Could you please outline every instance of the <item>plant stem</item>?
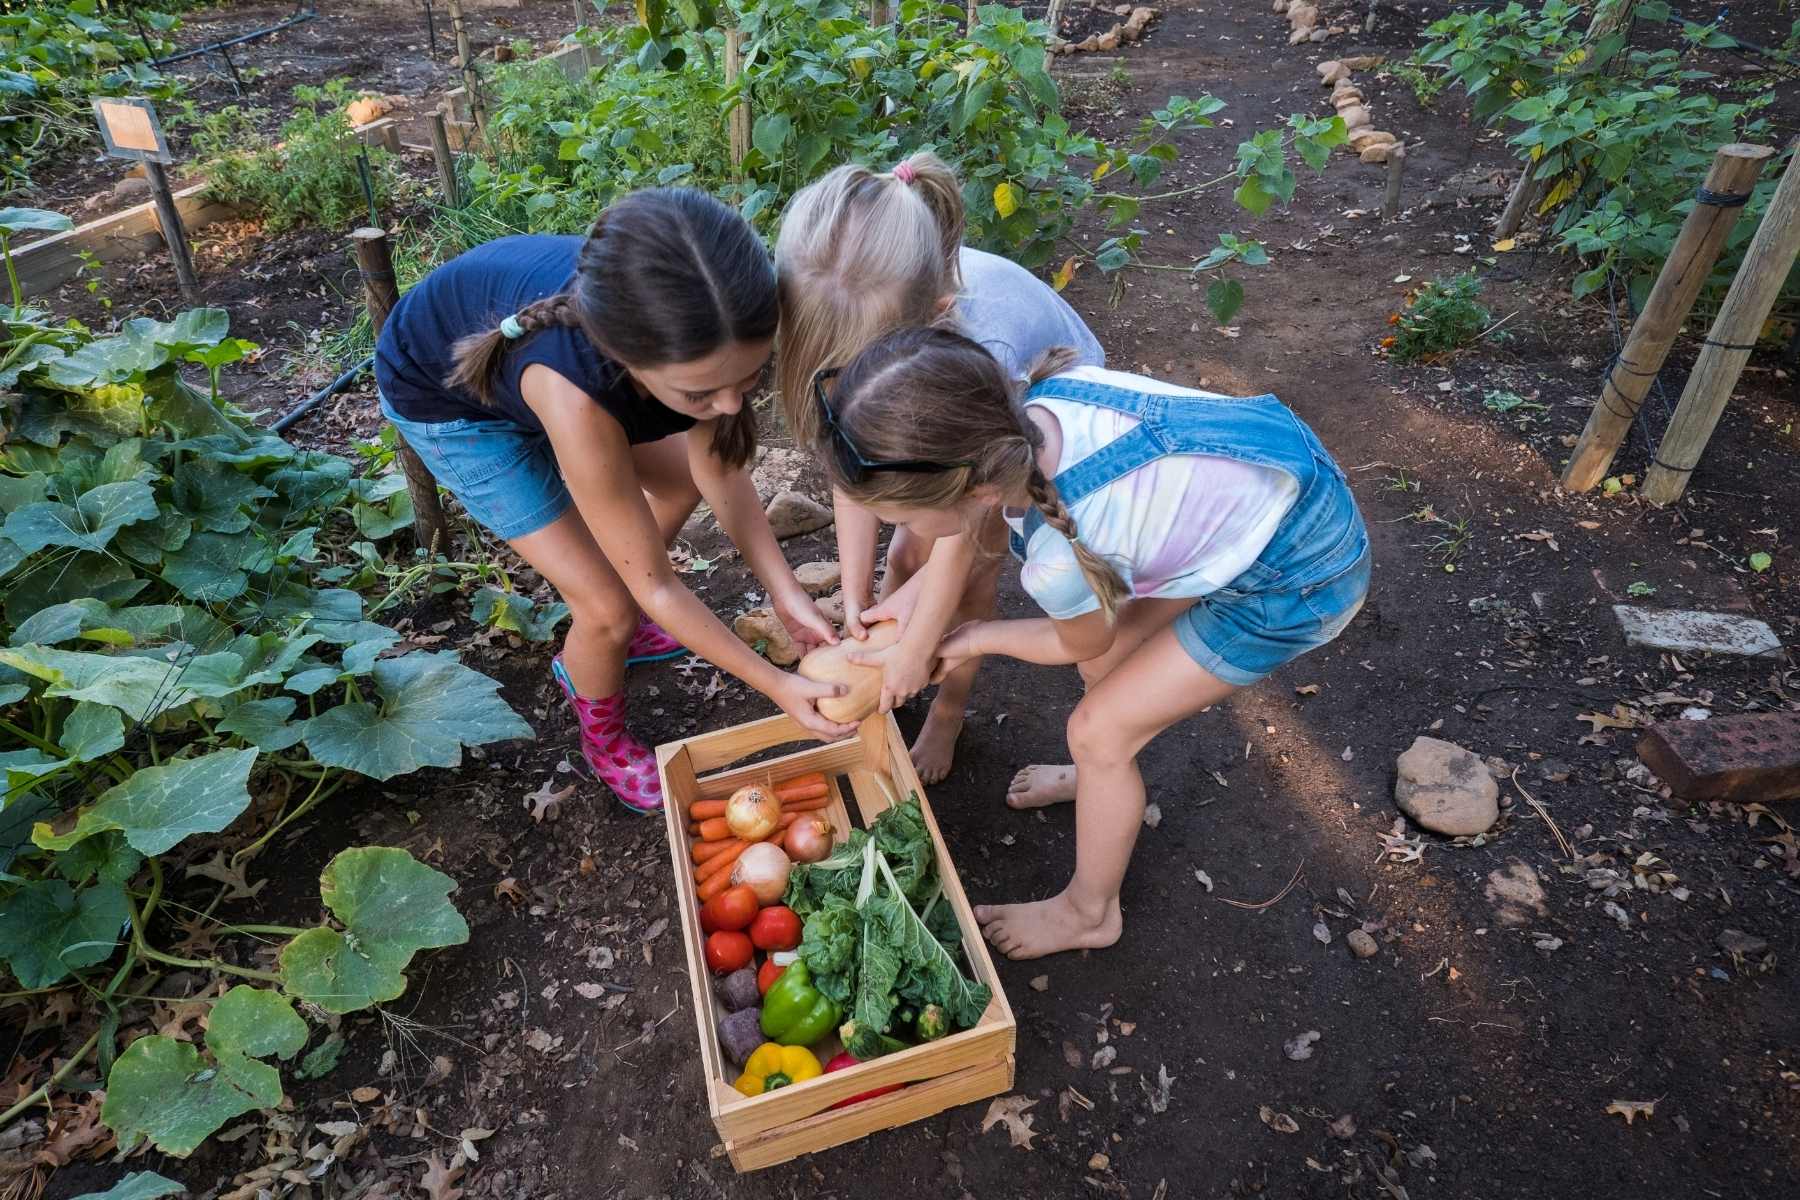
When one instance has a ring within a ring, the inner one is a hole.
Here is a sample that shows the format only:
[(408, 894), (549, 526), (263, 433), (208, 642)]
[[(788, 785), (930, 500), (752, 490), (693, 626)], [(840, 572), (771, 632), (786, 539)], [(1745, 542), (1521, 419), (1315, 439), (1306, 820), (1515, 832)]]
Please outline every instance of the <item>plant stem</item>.
[(128, 896), (132, 925), (133, 947), (141, 957), (168, 965), (191, 969), (220, 971), (278, 984), (282, 979), (276, 973), (235, 966), (215, 959), (203, 960), (188, 959), (167, 954), (149, 946), (145, 936), (145, 930), (148, 920), (160, 903), (164, 880), (160, 861), (154, 856), (148, 859), (152, 874), (152, 889), (142, 911)]
[[(321, 775), (308, 796), (292, 810), (284, 814), (274, 825), (255, 841), (232, 856), (232, 864), (235, 868), (240, 862), (260, 851), (262, 847), (282, 829), (303, 815), (332, 794), (342, 786), (344, 778), (340, 773), (334, 780), (328, 772)], [(330, 779), (330, 787), (326, 786)]]
[(22, 309), (22, 291), (10, 250), (10, 239), (3, 234), (0, 234), (0, 258), (4, 258), (6, 272), (11, 290), (12, 312), (16, 317)]
[[(47, 1098), (50, 1091), (62, 1082), (86, 1056), (94, 1050), (100, 1040), (100, 1033), (97, 1029), (84, 1044), (39, 1088), (0, 1115), (0, 1128), (4, 1128), (13, 1120)], [(10, 269), (10, 257), (8, 263)]]
[(45, 752), (62, 756), (61, 748), (55, 744), (30, 732), (7, 720), (0, 719), (0, 730), (11, 734), (23, 740), (29, 744)]
[(294, 937), (306, 932), (305, 929), (280, 925), (238, 924), (221, 924), (221, 930), (228, 933), (247, 935), (262, 935)]

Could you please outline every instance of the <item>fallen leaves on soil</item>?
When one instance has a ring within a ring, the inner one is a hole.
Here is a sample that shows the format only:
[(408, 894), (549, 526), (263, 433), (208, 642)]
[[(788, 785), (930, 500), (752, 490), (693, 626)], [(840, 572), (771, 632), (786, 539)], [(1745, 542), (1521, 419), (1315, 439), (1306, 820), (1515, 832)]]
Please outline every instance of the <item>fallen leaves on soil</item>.
[(1016, 1148), (1033, 1149), (1032, 1141), (1035, 1135), (1032, 1127), (1033, 1117), (1026, 1111), (1035, 1106), (1038, 1101), (1019, 1095), (995, 1097), (983, 1118), (981, 1129), (986, 1134), (995, 1124), (1002, 1124), (1006, 1127), (1012, 1146)]
[(1604, 1110), (1605, 1114), (1622, 1116), (1628, 1125), (1632, 1124), (1637, 1116), (1642, 1116), (1647, 1119), (1653, 1116), (1657, 1101), (1632, 1101), (1614, 1100)]
[(1292, 1117), (1284, 1113), (1277, 1112), (1266, 1105), (1259, 1106), (1258, 1114), (1261, 1121), (1275, 1132), (1287, 1134), (1294, 1134), (1299, 1132), (1299, 1125)]

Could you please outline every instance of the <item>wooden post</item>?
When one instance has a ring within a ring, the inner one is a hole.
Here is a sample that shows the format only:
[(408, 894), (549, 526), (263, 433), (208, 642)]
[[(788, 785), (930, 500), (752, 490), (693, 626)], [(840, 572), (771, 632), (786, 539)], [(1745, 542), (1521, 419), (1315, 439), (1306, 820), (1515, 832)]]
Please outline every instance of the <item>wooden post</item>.
[[(748, 96), (740, 95), (727, 115), (730, 159), (734, 174), (740, 172), (742, 162), (751, 148), (752, 116)], [(724, 81), (728, 89), (738, 82), (742, 71), (745, 34), (736, 28), (726, 31)]]
[(1048, 0), (1045, 18), (1048, 29), (1044, 65), (1046, 73), (1050, 70), (1056, 56), (1054, 48), (1060, 39), (1059, 28), (1066, 0)]
[(1702, 348), (1644, 484), (1644, 497), (1661, 506), (1681, 497), (1762, 330), (1764, 324), (1800, 252), (1800, 157), (1797, 153), (1789, 163)]
[(184, 227), (162, 164), (146, 156), (141, 162), (151, 191), (163, 239), (168, 247), (180, 291), (185, 301), (190, 304), (198, 303), (197, 281)]
[[(888, 0), (870, 0), (869, 19), (871, 26), (878, 27), (890, 24), (894, 18), (894, 12)], [(1050, 0), (1054, 4), (1058, 0)]]
[(1389, 146), (1382, 216), (1383, 222), (1391, 222), (1398, 219), (1401, 211), (1401, 195), (1407, 148), (1401, 143)]
[(460, 203), (455, 155), (450, 146), (448, 130), (443, 111), (433, 111), (428, 118), (430, 138), (444, 202), (448, 207), (458, 207)]
[[(367, 308), (375, 334), (378, 339), (388, 316), (399, 297), (390, 244), (385, 230), (365, 226), (354, 231), (352, 236)], [(414, 511), (414, 530), (418, 545), (432, 555), (445, 548), (448, 542), (448, 527), (435, 480), (415, 451), (407, 446), (403, 437), (396, 437), (397, 456), (405, 476)]]
[(966, 11), (966, 32), (971, 32), (979, 25), (978, 10), (979, 0), (967, 0)]
[(485, 106), (479, 91), (479, 81), (463, 19), (461, 0), (448, 0), (448, 7), (452, 21), (459, 63), (463, 76), (469, 108), (478, 131), (484, 138), (486, 134), (486, 119)]
[(1522, 226), (1525, 219), (1543, 194), (1549, 181), (1537, 177), (1539, 163), (1531, 162), (1526, 164), (1495, 226), (1494, 235), (1497, 240), (1514, 236)]
[[(1588, 491), (1603, 480), (1670, 348), (1742, 212), (1742, 204), (1696, 203), (1690, 212), (1648, 298), (1612, 368), (1562, 478), (1563, 488), (1575, 492)], [(1765, 162), (1774, 152), (1770, 147), (1736, 143), (1719, 148), (1703, 185), (1707, 192), (1728, 197), (1748, 196)]]

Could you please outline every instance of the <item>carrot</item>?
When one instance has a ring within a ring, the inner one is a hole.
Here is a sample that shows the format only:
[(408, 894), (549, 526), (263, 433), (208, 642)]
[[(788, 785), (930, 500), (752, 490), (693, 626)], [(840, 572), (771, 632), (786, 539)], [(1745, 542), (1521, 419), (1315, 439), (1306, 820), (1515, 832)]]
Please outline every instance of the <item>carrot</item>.
[(777, 783), (773, 790), (778, 801), (785, 805), (788, 801), (810, 799), (826, 795), (828, 790), (827, 780), (823, 773), (814, 773)]
[(698, 800), (690, 807), (688, 814), (691, 820), (699, 821), (711, 818), (723, 817), (726, 813), (727, 800)]
[(732, 844), (728, 849), (710, 858), (696, 870), (696, 878), (709, 882), (720, 874), (729, 875), (731, 867), (748, 847), (751, 843), (740, 840)]
[(828, 807), (830, 800), (829, 796), (823, 795), (815, 798), (788, 802), (783, 802), (783, 816), (818, 811)]
[(690, 833), (703, 841), (714, 842), (728, 839), (734, 836), (725, 817), (715, 817), (690, 825)]
[[(730, 887), (733, 873), (730, 869), (720, 869), (701, 882), (697, 891), (697, 898), (703, 902), (710, 900)], [(714, 868), (718, 863), (735, 863), (737, 855), (728, 853), (706, 864), (708, 868)]]
[(703, 864), (720, 854), (729, 851), (738, 839), (726, 840), (728, 841), (696, 842), (691, 849), (696, 864)]

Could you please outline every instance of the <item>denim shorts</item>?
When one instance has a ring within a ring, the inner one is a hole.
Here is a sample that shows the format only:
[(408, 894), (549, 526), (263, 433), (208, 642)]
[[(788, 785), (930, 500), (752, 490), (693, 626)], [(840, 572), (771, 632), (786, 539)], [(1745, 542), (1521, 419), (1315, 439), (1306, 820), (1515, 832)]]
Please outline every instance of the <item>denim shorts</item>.
[(1371, 557), (1366, 538), (1359, 536), (1361, 551), (1346, 567), (1316, 582), (1284, 588), (1278, 580), (1265, 587), (1247, 576), (1263, 568), (1258, 564), (1227, 586), (1202, 597), (1173, 623), (1178, 640), (1194, 661), (1218, 679), (1235, 686), (1250, 686), (1289, 661), (1332, 641), (1346, 628), (1362, 606), (1369, 588)]
[(570, 509), (573, 501), (562, 479), (548, 436), (506, 420), (469, 418), (437, 422), (417, 422), (396, 414), (383, 396), (380, 407), (436, 479), (457, 497), (469, 515), (500, 538), (510, 541), (545, 528)]

